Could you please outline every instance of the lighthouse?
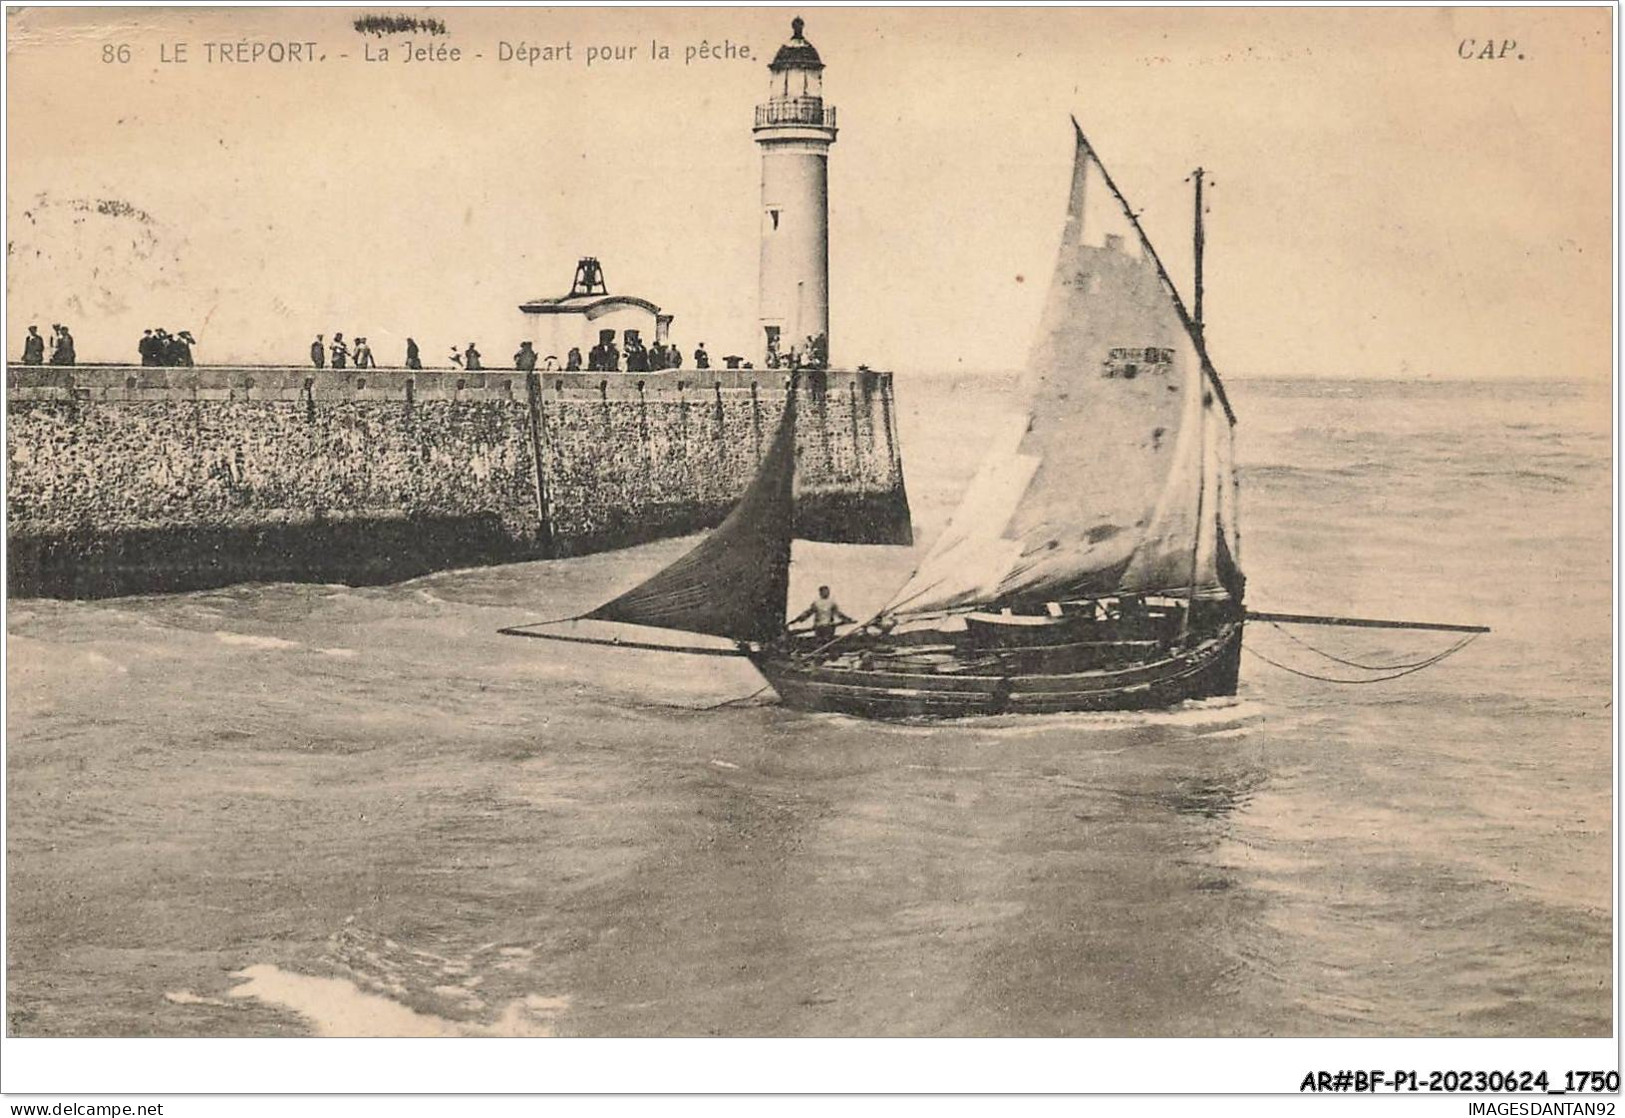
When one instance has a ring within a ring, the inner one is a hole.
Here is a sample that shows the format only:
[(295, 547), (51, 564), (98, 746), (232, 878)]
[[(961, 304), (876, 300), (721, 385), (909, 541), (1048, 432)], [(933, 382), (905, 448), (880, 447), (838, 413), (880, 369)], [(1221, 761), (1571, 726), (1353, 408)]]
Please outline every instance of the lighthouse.
[(764, 364), (771, 368), (793, 361), (809, 367), (827, 367), (829, 351), (828, 290), (828, 155), (837, 133), (835, 108), (825, 105), (822, 94), (823, 65), (816, 49), (803, 35), (804, 21), (798, 17), (792, 21), (792, 37), (780, 47), (770, 66), (769, 98), (755, 108), (754, 137), (762, 152), (762, 196), (759, 309)]

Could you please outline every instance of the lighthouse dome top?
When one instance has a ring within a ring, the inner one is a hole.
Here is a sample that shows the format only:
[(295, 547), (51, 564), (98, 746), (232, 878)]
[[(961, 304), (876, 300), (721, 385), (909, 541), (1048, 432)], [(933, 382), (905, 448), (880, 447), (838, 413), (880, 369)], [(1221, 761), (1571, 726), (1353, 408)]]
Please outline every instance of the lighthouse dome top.
[(804, 22), (799, 16), (792, 20), (792, 37), (780, 47), (769, 67), (770, 71), (800, 70), (821, 71), (824, 66), (816, 49), (803, 36)]

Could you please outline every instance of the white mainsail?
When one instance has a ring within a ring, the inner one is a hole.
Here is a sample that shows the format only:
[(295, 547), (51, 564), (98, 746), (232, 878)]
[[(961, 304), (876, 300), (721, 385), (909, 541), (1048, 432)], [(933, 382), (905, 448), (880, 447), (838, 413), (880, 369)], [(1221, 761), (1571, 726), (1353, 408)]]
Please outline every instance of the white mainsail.
[(911, 614), (1109, 593), (1219, 593), (1237, 560), (1230, 414), (1180, 301), (1138, 223), (1080, 130), (1065, 230), (1037, 339), (1021, 386), (1025, 407), (1010, 430), (1001, 432), (949, 527), (884, 612)]

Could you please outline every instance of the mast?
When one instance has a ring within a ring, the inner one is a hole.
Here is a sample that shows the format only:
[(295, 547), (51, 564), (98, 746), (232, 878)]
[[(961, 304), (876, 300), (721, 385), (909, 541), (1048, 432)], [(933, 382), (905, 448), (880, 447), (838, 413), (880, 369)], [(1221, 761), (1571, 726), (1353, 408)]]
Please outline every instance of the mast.
[(1203, 257), (1204, 253), (1203, 196), (1205, 169), (1199, 166), (1193, 173), (1194, 189), (1194, 280), (1193, 327), (1200, 343), (1204, 341), (1203, 294)]
[(1206, 483), (1207, 435), (1206, 411), (1209, 405), (1203, 313), (1203, 256), (1204, 252), (1203, 193), (1205, 169), (1199, 166), (1191, 176), (1194, 183), (1194, 286), (1192, 325), (1203, 367), (1197, 371), (1199, 442), (1196, 511), (1190, 561), (1186, 609), (1181, 620), (1180, 637), (1182, 642), (1188, 635), (1197, 591), (1200, 548), (1204, 525), (1203, 520)]

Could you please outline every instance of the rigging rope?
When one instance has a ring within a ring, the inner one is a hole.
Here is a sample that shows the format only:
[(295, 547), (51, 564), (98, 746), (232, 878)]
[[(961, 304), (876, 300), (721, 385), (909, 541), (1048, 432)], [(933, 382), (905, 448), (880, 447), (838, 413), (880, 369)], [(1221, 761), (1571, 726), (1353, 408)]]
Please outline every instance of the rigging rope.
[(771, 685), (765, 685), (750, 694), (730, 699), (716, 704), (692, 708), (688, 707), (677, 708), (692, 710), (699, 712), (709, 712), (718, 710), (738, 704), (742, 704), (756, 698), (765, 692), (771, 690)]
[(1243, 643), (1243, 650), (1266, 663), (1292, 674), (1308, 679), (1336, 684), (1368, 684), (1385, 682), (1418, 672), (1443, 660), (1464, 648), (1480, 635), (1475, 633), (1465, 637), (1450, 647), (1428, 659), (1386, 675), (1361, 679), (1349, 679), (1325, 676), (1300, 670), (1274, 660)]
[(499, 630), (499, 633), (505, 633), (509, 630), (545, 628), (562, 624), (584, 620), (588, 618), (588, 614), (583, 613), (574, 615), (564, 616), (544, 621), (527, 623), (507, 627), (503, 630)]
[(586, 620), (596, 620), (589, 614), (585, 614), (532, 624), (508, 627), (497, 630), (497, 634), (623, 649), (656, 651), (715, 657), (733, 657), (746, 655), (740, 648), (729, 649), (703, 646), (679, 645), (622, 639), (546, 633), (535, 631), (552, 626)]
[(1400, 670), (1406, 670), (1420, 666), (1426, 666), (1437, 661), (1431, 658), (1410, 662), (1385, 665), (1370, 665), (1342, 658), (1316, 647), (1274, 622), (1269, 622), (1270, 626), (1294, 642), (1314, 653), (1336, 663), (1362, 670), (1377, 672), (1388, 672)]

